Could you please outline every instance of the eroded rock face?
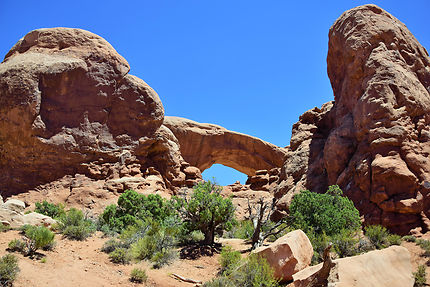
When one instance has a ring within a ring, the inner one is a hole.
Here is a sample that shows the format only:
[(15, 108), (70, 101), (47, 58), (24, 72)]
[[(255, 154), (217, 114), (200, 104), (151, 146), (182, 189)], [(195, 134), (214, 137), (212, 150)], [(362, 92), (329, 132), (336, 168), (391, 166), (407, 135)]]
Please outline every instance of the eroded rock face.
[(0, 67), (0, 189), (6, 195), (23, 192), (42, 184), (61, 178), (65, 175), (84, 174), (93, 179), (98, 179), (109, 173), (109, 166), (118, 163), (129, 167), (135, 165), (135, 169), (145, 171), (149, 166), (159, 170), (169, 188), (173, 189), (173, 182), (186, 176), (181, 170), (184, 161), (180, 155), (178, 142), (167, 128), (163, 127), (164, 110), (158, 95), (143, 80), (128, 74), (129, 68), (127, 61), (116, 52), (109, 43), (97, 35), (81, 29), (59, 28), (32, 30), (9, 51)]
[(225, 128), (211, 124), (205, 124), (182, 118), (166, 116), (164, 120), (164, 125), (168, 127), (179, 141), (181, 154), (188, 163), (199, 168), (201, 172), (217, 163), (228, 166), (248, 175), (253, 176), (257, 170), (268, 170), (281, 167), (284, 161), (286, 153), (285, 149), (281, 148), (257, 138), (247, 135), (227, 130)]
[(306, 112), (293, 127), (293, 133), (286, 161), (281, 172), (280, 184), (275, 195), (281, 198), (278, 209), (281, 213), (286, 210), (293, 194), (304, 188), (319, 192), (325, 191), (328, 185), (338, 184), (354, 202), (368, 224), (382, 224), (396, 232), (405, 233), (416, 226), (424, 231), (430, 227), (425, 224), (429, 215), (430, 165), (427, 160), (430, 153), (430, 60), (427, 52), (399, 20), (375, 5), (365, 5), (346, 11), (334, 24), (329, 31), (328, 73), (334, 92), (335, 101)]

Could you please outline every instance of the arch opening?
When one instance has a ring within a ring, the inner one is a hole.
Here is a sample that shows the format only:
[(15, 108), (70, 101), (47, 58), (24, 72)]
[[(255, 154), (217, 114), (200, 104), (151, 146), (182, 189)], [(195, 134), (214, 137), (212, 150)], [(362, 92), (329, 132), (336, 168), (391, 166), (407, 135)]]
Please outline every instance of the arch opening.
[(249, 176), (245, 174), (227, 166), (220, 164), (214, 164), (208, 168), (203, 171), (202, 176), (204, 180), (210, 180), (212, 181), (214, 177), (217, 184), (224, 186), (232, 184), (237, 181), (241, 181), (239, 182), (244, 185), (248, 177)]

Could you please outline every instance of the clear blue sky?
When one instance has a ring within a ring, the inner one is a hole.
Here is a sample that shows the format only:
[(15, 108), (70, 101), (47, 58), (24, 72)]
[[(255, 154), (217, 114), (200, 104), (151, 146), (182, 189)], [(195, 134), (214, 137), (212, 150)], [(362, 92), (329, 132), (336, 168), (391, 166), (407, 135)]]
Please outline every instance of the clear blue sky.
[[(131, 73), (141, 78), (157, 91), (163, 103), (166, 115), (180, 116), (201, 122), (215, 123), (232, 130), (255, 136), (280, 146), (289, 145), (292, 126), (303, 112), (333, 99), (333, 95), (326, 71), (326, 59), (329, 28), (342, 12), (359, 5), (371, 3), (367, 1), (295, 1), (277, 0), (259, 1), (205, 0), (99, 1), (48, 1), (0, 0), (0, 26), (2, 30), (0, 45), (0, 53), (3, 57), (17, 40), (33, 29), (45, 27), (75, 27), (85, 29), (104, 37), (131, 65)], [(372, 1), (400, 19), (412, 32), (425, 48), (430, 49), (430, 37), (428, 29), (430, 1), (387, 1)], [(214, 166), (203, 174), (207, 178), (215, 177), (219, 183), (226, 184), (245, 179), (244, 175), (229, 169)]]

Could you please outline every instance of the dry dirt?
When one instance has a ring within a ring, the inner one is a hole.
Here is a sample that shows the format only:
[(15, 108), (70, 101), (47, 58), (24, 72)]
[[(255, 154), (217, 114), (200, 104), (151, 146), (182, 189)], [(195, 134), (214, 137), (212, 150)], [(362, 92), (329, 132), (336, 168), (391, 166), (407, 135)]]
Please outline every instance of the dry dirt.
[[(212, 256), (202, 256), (194, 260), (178, 259), (170, 265), (160, 269), (151, 269), (149, 263), (141, 262), (128, 265), (120, 265), (111, 263), (107, 255), (99, 250), (107, 239), (99, 232), (85, 241), (74, 241), (61, 238), (60, 234), (56, 234), (56, 246), (53, 251), (41, 251), (46, 257), (46, 263), (17, 254), (19, 261), (20, 272), (14, 284), (15, 287), (26, 287), (59, 286), (64, 287), (89, 286), (93, 287), (100, 286), (156, 286), (169, 287), (194, 286), (195, 284), (183, 282), (173, 278), (171, 274), (177, 274), (186, 278), (204, 281), (209, 280), (217, 274), (219, 270), (218, 259), (220, 255), (216, 253)], [(147, 271), (148, 281), (144, 284), (133, 283), (129, 281), (129, 274), (134, 267), (142, 267)], [(6, 254), (7, 245), (10, 240), (21, 237), (18, 231), (13, 230), (0, 234), (0, 256)], [(222, 244), (229, 244), (236, 249), (243, 250), (250, 247), (244, 244), (242, 240), (223, 240)]]

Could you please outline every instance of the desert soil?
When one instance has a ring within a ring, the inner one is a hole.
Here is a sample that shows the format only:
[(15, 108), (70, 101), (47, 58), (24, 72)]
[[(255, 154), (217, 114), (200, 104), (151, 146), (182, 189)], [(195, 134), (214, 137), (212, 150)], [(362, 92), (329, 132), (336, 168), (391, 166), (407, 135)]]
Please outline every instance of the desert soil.
[[(103, 238), (101, 233), (98, 233), (84, 241), (75, 241), (62, 238), (60, 234), (56, 234), (56, 245), (53, 251), (41, 251), (46, 257), (45, 264), (39, 260), (30, 258), (14, 253), (19, 259), (20, 272), (14, 284), (15, 287), (26, 287), (59, 286), (64, 287), (89, 286), (93, 287), (100, 286), (152, 286), (171, 287), (194, 286), (195, 284), (183, 282), (173, 278), (172, 274), (177, 274), (186, 278), (203, 281), (211, 280), (219, 271), (219, 266), (218, 262), (219, 254), (215, 252), (212, 256), (206, 255), (198, 256), (194, 259), (177, 259), (171, 265), (158, 269), (154, 269), (146, 262), (140, 262), (127, 265), (114, 264), (109, 261), (108, 255), (100, 250), (107, 238)], [(149, 280), (144, 284), (133, 283), (129, 281), (129, 274), (134, 267), (140, 267), (146, 270)], [(7, 243), (13, 239), (22, 237), (18, 231), (13, 230), (0, 234), (0, 256), (6, 255)], [(234, 249), (243, 250), (249, 248), (240, 240), (230, 239), (232, 240), (223, 240), (222, 244), (230, 244)]]

